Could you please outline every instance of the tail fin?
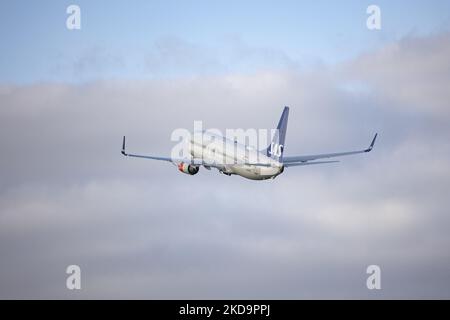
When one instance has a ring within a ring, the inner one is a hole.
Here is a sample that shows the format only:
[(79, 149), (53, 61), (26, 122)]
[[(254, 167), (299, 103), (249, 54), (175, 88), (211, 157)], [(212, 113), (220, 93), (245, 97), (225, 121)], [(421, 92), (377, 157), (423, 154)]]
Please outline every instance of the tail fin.
[(270, 145), (266, 150), (267, 156), (282, 162), (282, 158), (285, 144), (285, 139), (287, 128), (289, 112), (289, 107), (285, 106), (277, 127), (277, 129)]

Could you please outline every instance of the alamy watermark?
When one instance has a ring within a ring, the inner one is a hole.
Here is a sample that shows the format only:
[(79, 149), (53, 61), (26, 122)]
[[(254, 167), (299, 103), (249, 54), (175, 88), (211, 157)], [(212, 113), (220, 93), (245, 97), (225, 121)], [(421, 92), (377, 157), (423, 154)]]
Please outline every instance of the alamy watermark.
[(66, 278), (66, 285), (67, 289), (72, 290), (80, 290), (81, 288), (81, 268), (77, 265), (69, 265), (66, 269), (66, 273), (70, 275)]
[(66, 20), (66, 28), (69, 30), (80, 30), (81, 28), (81, 11), (80, 6), (72, 4), (74, 5), (69, 5), (66, 10), (66, 13), (69, 15)]
[(375, 5), (370, 5), (369, 7), (368, 5), (366, 12), (369, 16), (366, 21), (366, 25), (369, 30), (381, 30), (381, 10), (379, 6)]
[(366, 285), (369, 290), (381, 290), (381, 268), (377, 265), (369, 265), (366, 270), (366, 273), (370, 275), (369, 276), (366, 281)]
[(202, 154), (201, 158), (208, 164), (218, 163), (231, 165), (237, 164), (241, 161), (248, 163), (256, 163), (260, 160), (259, 157), (261, 151), (269, 152), (269, 155), (277, 156), (281, 156), (284, 146), (271, 141), (270, 137), (274, 137), (279, 134), (279, 130), (275, 129), (256, 129), (252, 128), (246, 129), (226, 129), (224, 134), (221, 130), (214, 128), (203, 130), (203, 121), (194, 121), (194, 128), (193, 132), (184, 128), (179, 128), (174, 130), (171, 135), (171, 140), (178, 143), (172, 148), (171, 155), (171, 159), (189, 159), (194, 154)]

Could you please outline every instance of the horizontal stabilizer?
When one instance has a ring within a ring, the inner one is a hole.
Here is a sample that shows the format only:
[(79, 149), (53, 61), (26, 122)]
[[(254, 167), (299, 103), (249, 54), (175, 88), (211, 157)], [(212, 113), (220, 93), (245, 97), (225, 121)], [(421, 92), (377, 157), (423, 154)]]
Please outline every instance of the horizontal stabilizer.
[(315, 162), (304, 162), (290, 163), (286, 163), (285, 162), (284, 167), (301, 166), (310, 165), (321, 164), (336, 163), (341, 161), (317, 161)]

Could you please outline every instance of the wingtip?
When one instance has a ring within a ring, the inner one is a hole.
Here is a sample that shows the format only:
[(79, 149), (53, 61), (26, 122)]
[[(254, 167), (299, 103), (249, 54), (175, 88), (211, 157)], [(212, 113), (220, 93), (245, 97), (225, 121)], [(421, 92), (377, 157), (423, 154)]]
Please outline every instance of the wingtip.
[(364, 150), (367, 152), (370, 152), (373, 148), (375, 144), (378, 134), (377, 132), (374, 136), (374, 137), (368, 149)]
[(125, 136), (123, 136), (123, 140), (121, 154), (124, 154), (122, 155), (127, 156), (126, 152), (125, 151)]

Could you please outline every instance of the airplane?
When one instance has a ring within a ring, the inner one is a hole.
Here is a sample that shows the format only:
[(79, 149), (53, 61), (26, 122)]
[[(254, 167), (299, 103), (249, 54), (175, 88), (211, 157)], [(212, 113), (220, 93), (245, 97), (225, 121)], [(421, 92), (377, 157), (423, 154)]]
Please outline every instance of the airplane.
[[(271, 143), (265, 150), (257, 150), (245, 145), (218, 135), (213, 134), (206, 131), (200, 132), (207, 138), (200, 142), (192, 137), (188, 143), (189, 152), (192, 158), (188, 159), (132, 154), (126, 152), (125, 147), (125, 135), (123, 138), (122, 148), (121, 152), (124, 156), (163, 161), (169, 162), (177, 166), (180, 172), (190, 175), (194, 175), (198, 173), (201, 166), (209, 170), (216, 168), (219, 172), (229, 176), (236, 175), (252, 180), (262, 180), (273, 179), (284, 172), (285, 168), (299, 166), (334, 163), (339, 162), (335, 160), (317, 161), (315, 160), (326, 159), (370, 152), (373, 148), (378, 134), (376, 133), (369, 147), (363, 150), (310, 155), (290, 156), (284, 156), (285, 142), (289, 112), (289, 107), (286, 106), (283, 111)], [(249, 161), (250, 158), (259, 160), (257, 162)], [(214, 154), (210, 153), (212, 147)], [(231, 159), (234, 161), (223, 161)]]

